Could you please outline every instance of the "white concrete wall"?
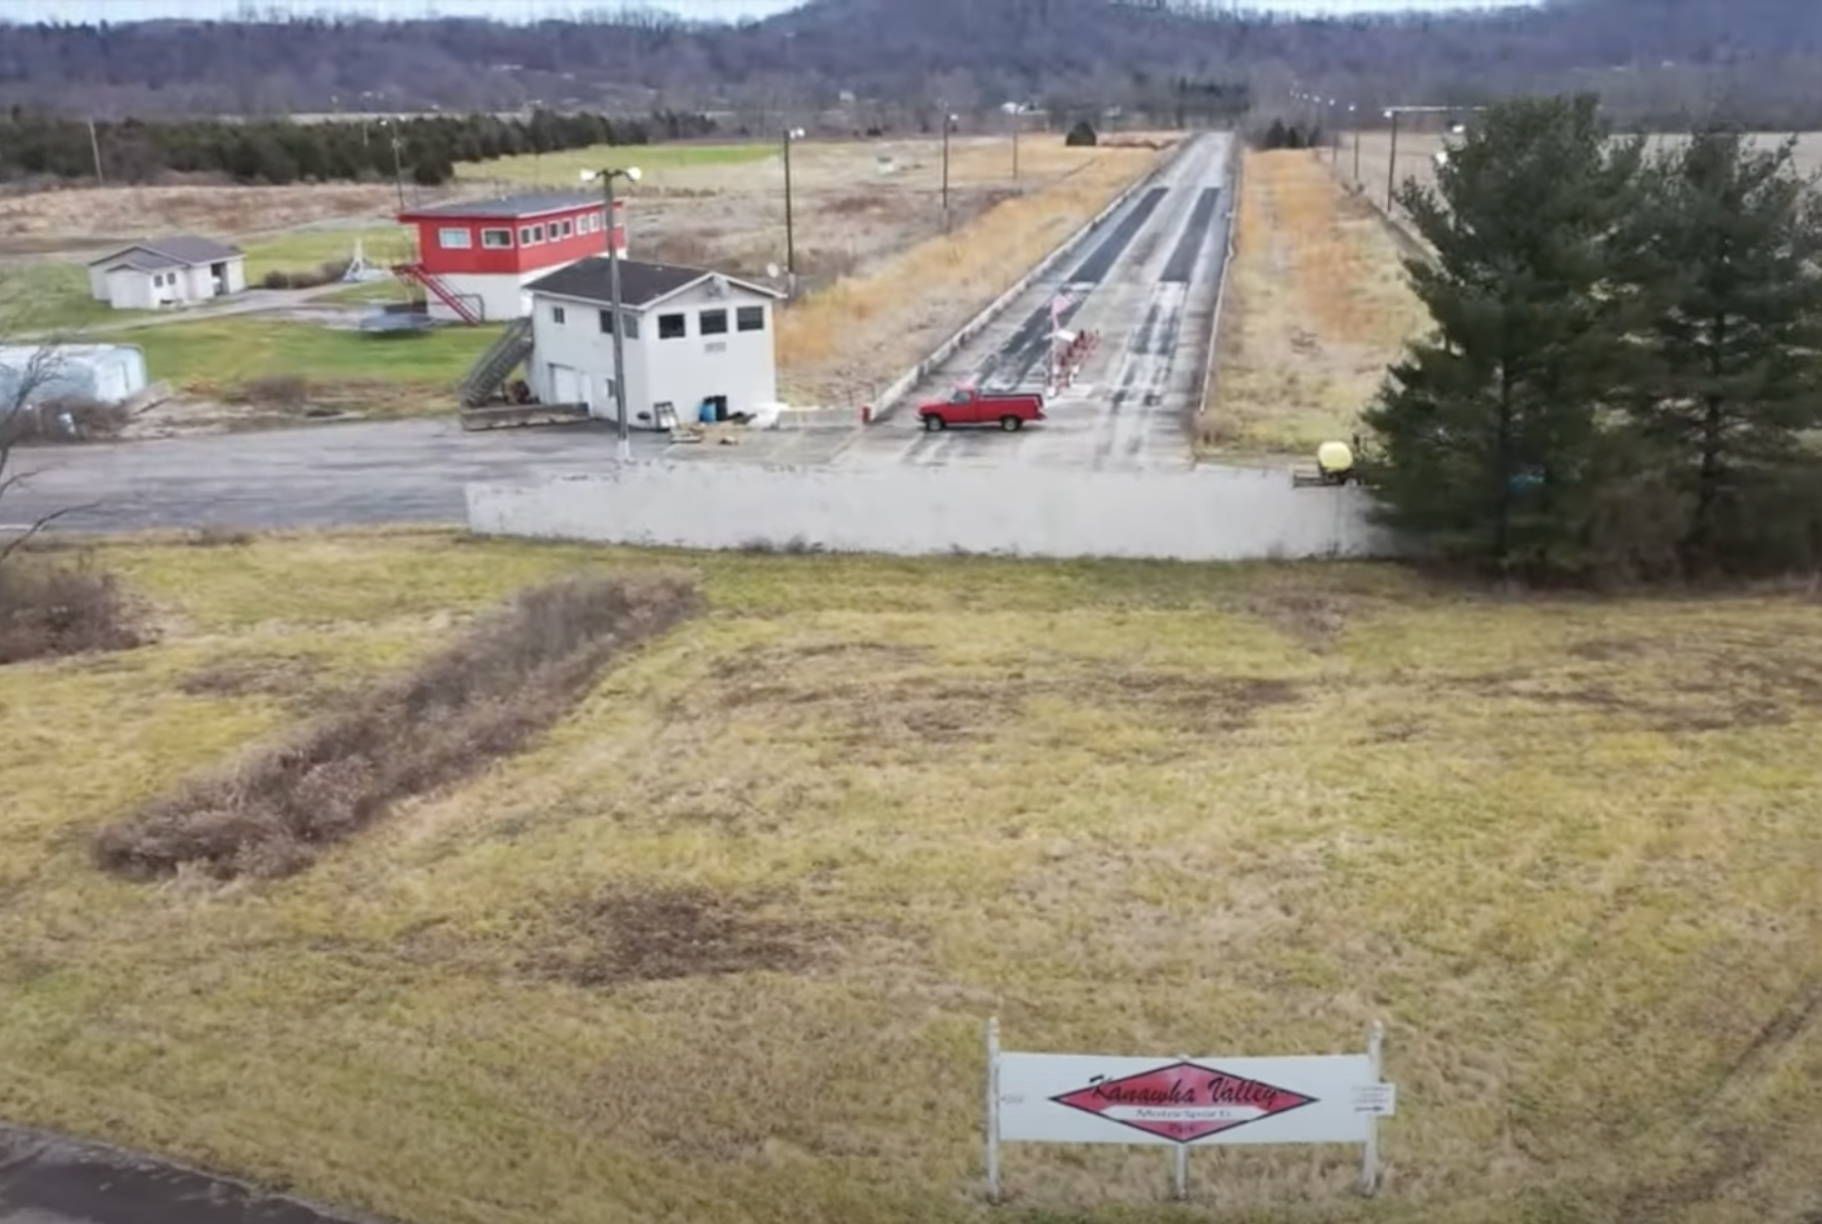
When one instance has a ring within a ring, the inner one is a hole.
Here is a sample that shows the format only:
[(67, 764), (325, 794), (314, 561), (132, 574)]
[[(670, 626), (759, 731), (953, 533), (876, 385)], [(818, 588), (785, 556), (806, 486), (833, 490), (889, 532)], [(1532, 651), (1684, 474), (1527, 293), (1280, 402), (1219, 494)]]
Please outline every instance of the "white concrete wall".
[[(693, 422), (703, 397), (727, 395), (729, 412), (751, 411), (756, 405), (777, 401), (773, 302), (731, 286), (726, 297), (716, 300), (703, 291), (692, 291), (638, 314), (638, 338), (624, 340), (628, 379), (626, 390), (630, 423), (635, 428), (659, 428), (655, 405), (669, 401), (681, 423)], [(586, 401), (597, 419), (618, 420), (609, 380), (614, 377), (613, 336), (600, 327), (601, 304), (539, 294), (534, 313), (534, 347), (529, 384), (542, 402), (558, 402), (549, 368), (554, 365), (581, 371)], [(730, 330), (724, 335), (702, 336), (699, 315), (706, 308), (727, 310)], [(755, 305), (765, 308), (765, 330), (743, 333), (737, 331), (736, 308)], [(687, 334), (679, 339), (659, 340), (658, 315), (684, 313)], [(565, 321), (557, 323), (553, 312), (561, 308)]]
[(92, 299), (99, 301), (111, 301), (109, 286), (109, 275), (106, 261), (88, 267), (88, 275)]
[(1366, 522), (1367, 497), (1357, 488), (1293, 488), (1287, 472), (1208, 468), (1174, 473), (1083, 472), (978, 468), (853, 470), (690, 462), (637, 464), (595, 476), (545, 478), (518, 484), (476, 484), (467, 486), (469, 526), (475, 533), (708, 549), (805, 543), (835, 550), (921, 556), (959, 551), (1042, 557), (1119, 557), (1218, 561), (1247, 559), (1385, 555), (1392, 551), (1386, 535)]
[[(445, 285), (479, 311), (483, 321), (496, 322), (527, 317), (531, 311), (531, 296), (524, 288), (532, 282), (577, 260), (568, 260), (520, 274), (442, 274), (440, 278)], [(429, 317), (445, 321), (462, 321), (437, 295), (426, 290)]]

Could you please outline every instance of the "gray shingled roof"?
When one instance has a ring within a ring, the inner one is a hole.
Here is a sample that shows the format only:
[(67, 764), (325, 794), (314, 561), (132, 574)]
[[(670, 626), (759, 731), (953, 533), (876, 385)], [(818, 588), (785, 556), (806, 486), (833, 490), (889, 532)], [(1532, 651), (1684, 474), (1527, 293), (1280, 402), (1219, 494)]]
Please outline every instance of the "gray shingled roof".
[(138, 242), (89, 263), (90, 267), (105, 263), (124, 264), (139, 270), (152, 271), (181, 266), (197, 266), (240, 257), (243, 252), (237, 247), (195, 235), (177, 235), (169, 237)]
[(547, 191), (461, 202), (455, 202), (424, 208), (411, 209), (401, 213), (401, 219), (433, 217), (519, 218), (576, 209), (595, 204), (605, 206), (599, 193), (570, 191)]
[(115, 257), (98, 263), (106, 262), (108, 271), (124, 268), (147, 272), (161, 271), (184, 266), (180, 261), (164, 256), (156, 254), (142, 248), (131, 248)]
[[(639, 309), (713, 274), (706, 269), (621, 259), (621, 301), (625, 307)], [(602, 255), (576, 262), (530, 283), (527, 290), (606, 304), (611, 301), (610, 260)], [(771, 289), (729, 277), (729, 283), (753, 292), (775, 297), (782, 296)]]

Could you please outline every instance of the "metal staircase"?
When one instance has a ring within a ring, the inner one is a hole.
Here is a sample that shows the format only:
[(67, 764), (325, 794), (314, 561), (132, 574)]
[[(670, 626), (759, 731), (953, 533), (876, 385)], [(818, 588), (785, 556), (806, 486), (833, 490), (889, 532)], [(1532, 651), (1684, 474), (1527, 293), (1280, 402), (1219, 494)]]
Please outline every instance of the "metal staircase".
[(474, 325), (483, 322), (482, 316), (464, 296), (456, 293), (442, 278), (417, 262), (393, 264), (392, 274), (408, 287), (413, 284), (419, 285), (434, 295), (467, 324)]
[(504, 383), (515, 368), (529, 356), (533, 349), (532, 321), (527, 317), (513, 322), (485, 353), (478, 359), (458, 385), (461, 404), (468, 409), (482, 407)]

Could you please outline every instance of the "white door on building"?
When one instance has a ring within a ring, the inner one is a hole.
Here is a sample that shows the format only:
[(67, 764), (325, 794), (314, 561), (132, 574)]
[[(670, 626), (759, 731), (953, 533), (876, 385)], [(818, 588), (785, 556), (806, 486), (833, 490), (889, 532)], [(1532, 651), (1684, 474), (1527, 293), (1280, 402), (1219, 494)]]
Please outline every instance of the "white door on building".
[(554, 364), (550, 365), (550, 382), (553, 404), (575, 404), (584, 402), (582, 382), (579, 372), (574, 368)]

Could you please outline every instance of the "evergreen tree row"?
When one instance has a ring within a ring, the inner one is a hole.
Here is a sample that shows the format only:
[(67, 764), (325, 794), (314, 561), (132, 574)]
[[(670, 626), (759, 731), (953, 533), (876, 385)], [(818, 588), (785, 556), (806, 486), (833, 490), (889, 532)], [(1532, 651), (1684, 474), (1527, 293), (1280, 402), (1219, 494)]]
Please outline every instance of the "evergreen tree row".
[(1789, 141), (1775, 145), (1723, 128), (1667, 139), (1655, 152), (1641, 139), (1614, 140), (1591, 97), (1517, 100), (1496, 105), (1453, 147), (1432, 188), (1407, 181), (1400, 201), (1438, 258), (1406, 265), (1436, 327), (1395, 365), (1365, 421), (1374, 435), (1363, 466), (1389, 524), (1440, 557), (1522, 575), (1660, 577), (1814, 569), (1822, 554), (1822, 209)]
[(302, 123), (283, 121), (98, 122), (92, 135), (86, 122), (14, 109), (0, 116), (0, 182), (46, 177), (75, 180), (94, 177), (98, 154), (103, 175), (109, 182), (147, 182), (169, 173), (222, 175), (240, 183), (265, 184), (391, 177), (397, 172), (421, 185), (439, 185), (452, 177), (455, 163), (608, 144), (633, 145), (703, 136), (714, 132), (714, 121), (699, 115), (662, 111), (642, 120), (612, 120), (597, 114), (563, 114), (539, 110), (526, 119), (475, 115)]

